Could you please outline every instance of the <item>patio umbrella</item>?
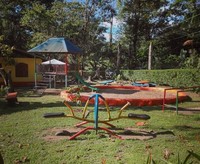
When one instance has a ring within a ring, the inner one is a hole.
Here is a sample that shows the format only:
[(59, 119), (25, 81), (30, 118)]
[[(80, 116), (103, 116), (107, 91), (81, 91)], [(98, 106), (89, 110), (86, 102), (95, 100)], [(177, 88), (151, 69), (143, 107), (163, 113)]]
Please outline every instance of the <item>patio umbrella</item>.
[[(67, 74), (68, 70), (67, 66), (68, 64), (67, 58), (67, 54), (79, 54), (83, 51), (81, 49), (65, 38), (61, 37), (57, 38), (51, 38), (35, 47), (27, 51), (30, 53), (35, 53), (40, 54), (38, 53), (45, 54), (43, 53), (51, 55), (52, 54), (66, 54), (65, 68), (66, 78), (65, 82), (65, 86), (67, 86)], [(35, 81), (35, 86), (36, 84), (36, 79)]]
[(54, 59), (50, 60), (40, 63), (43, 65), (65, 65), (65, 63), (61, 61)]

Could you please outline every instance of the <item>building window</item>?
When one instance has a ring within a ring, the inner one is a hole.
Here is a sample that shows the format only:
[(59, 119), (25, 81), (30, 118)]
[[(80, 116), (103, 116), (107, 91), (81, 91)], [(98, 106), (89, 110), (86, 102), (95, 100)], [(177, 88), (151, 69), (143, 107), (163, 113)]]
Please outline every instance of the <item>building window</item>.
[(18, 63), (15, 67), (15, 71), (16, 77), (28, 77), (28, 64), (22, 63)]

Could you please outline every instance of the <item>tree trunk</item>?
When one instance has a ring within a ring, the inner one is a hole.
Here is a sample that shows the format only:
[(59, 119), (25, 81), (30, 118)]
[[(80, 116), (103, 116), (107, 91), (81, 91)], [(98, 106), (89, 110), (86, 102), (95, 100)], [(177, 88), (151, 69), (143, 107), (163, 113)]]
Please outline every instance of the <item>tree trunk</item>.
[(8, 93), (14, 92), (14, 88), (11, 76), (11, 72), (9, 69), (8, 73), (2, 68), (0, 68), (0, 75), (2, 76), (5, 86), (8, 87)]
[(11, 71), (9, 69), (8, 74), (8, 88), (9, 86), (8, 92), (10, 93), (14, 92), (14, 88), (11, 76)]
[(116, 70), (117, 72), (115, 73), (119, 74), (120, 64), (120, 53), (121, 45), (119, 43), (118, 45), (117, 57)]
[(113, 24), (113, 15), (112, 13), (110, 20), (110, 28), (109, 39), (110, 49), (112, 49), (112, 43), (113, 35), (112, 37)]
[(8, 86), (8, 80), (6, 79), (8, 79), (6, 71), (2, 68), (0, 68), (0, 75), (2, 76), (5, 86)]

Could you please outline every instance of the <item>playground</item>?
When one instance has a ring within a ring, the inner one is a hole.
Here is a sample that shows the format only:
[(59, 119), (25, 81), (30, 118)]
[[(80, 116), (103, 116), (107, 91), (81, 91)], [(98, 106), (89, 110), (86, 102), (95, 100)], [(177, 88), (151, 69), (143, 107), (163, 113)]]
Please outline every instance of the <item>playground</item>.
[[(113, 80), (106, 80), (93, 85), (83, 79), (79, 74), (75, 75), (77, 81), (76, 85), (57, 90), (55, 88), (43, 89), (42, 94), (39, 94), (32, 90), (22, 88), (16, 91), (15, 97), (10, 99), (10, 95), (0, 101), (2, 107), (0, 120), (5, 123), (0, 126), (2, 130), (1, 135), (1, 150), (6, 163), (25, 163), (29, 162), (34, 163), (55, 163), (56, 158), (58, 163), (82, 163), (86, 158), (88, 163), (128, 163), (132, 163), (133, 160), (142, 163), (149, 161), (169, 161), (175, 163), (189, 156), (192, 161), (198, 161), (199, 143), (200, 139), (199, 132), (199, 105), (200, 99), (198, 93), (191, 96), (184, 89), (160, 86), (153, 83), (143, 82), (135, 82), (127, 84), (118, 83)], [(68, 83), (68, 75), (65, 69), (65, 87)], [(35, 85), (36, 90), (38, 90), (39, 84), (36, 78)], [(52, 82), (56, 88), (56, 77)], [(190, 97), (189, 105), (185, 101)], [(12, 106), (9, 106), (11, 100), (13, 100)], [(141, 157), (141, 154), (145, 154), (145, 158)], [(51, 85), (52, 81), (47, 80)], [(55, 90), (55, 95), (51, 95)], [(131, 156), (129, 152), (134, 152)], [(59, 68), (56, 64), (55, 69)], [(44, 150), (49, 153), (43, 153)], [(64, 67), (67, 68), (66, 62)], [(170, 105), (171, 107), (165, 106)]]
[(200, 164), (200, 158), (200, 29), (200, 4), (200, 0), (186, 1), (177, 0), (153, 1), (106, 1), (100, 0), (52, 1), (9, 1), (1, 0), (0, 68), (0, 164), (192, 164)]
[[(75, 119), (71, 117), (43, 118), (44, 113), (61, 113), (70, 114), (70, 110), (63, 102), (59, 95), (43, 95), (42, 98), (34, 95), (31, 90), (25, 90), (17, 90), (19, 105), (12, 107), (8, 106), (0, 100), (2, 108), (0, 109), (1, 115), (0, 120), (5, 123), (0, 125), (1, 131), (1, 150), (4, 154), (5, 162), (10, 163), (22, 161), (26, 162), (37, 163), (42, 161), (42, 163), (52, 163), (56, 158), (58, 163), (80, 163), (87, 158), (87, 163), (100, 163), (104, 162), (109, 163), (113, 162), (118, 163), (130, 163), (134, 160), (145, 163), (150, 155), (152, 159), (158, 162), (162, 160), (166, 160), (171, 162), (176, 163), (178, 158), (183, 161), (188, 154), (188, 150), (193, 150), (193, 152), (198, 153), (200, 140), (199, 131), (199, 111), (195, 106), (197, 107), (200, 100), (198, 95), (189, 93), (192, 99), (192, 102), (184, 102), (180, 104), (179, 114), (177, 115), (174, 108), (166, 108), (163, 113), (162, 106), (146, 106), (140, 107), (128, 106), (122, 112), (121, 116), (126, 116), (130, 113), (150, 115), (150, 119), (146, 120), (120, 119), (109, 122), (115, 126), (115, 128), (100, 122), (98, 126), (106, 128), (123, 138), (123, 140), (99, 128), (97, 134), (95, 130), (89, 130), (82, 134), (71, 140), (70, 139), (73, 135), (87, 127), (94, 127), (94, 121), (78, 127), (74, 126), (84, 121)], [(82, 117), (84, 108), (84, 104), (80, 105), (76, 105), (75, 103), (69, 102), (77, 117)], [(99, 120), (108, 120), (108, 114), (105, 106), (99, 105)], [(110, 106), (110, 110), (111, 118), (117, 118), (122, 107)], [(94, 104), (90, 104), (87, 109), (90, 113), (86, 119), (94, 119)], [(188, 106), (193, 106), (193, 109), (189, 109)], [(199, 162), (194, 158), (190, 158), (194, 161)], [(43, 153), (47, 151), (49, 153)]]

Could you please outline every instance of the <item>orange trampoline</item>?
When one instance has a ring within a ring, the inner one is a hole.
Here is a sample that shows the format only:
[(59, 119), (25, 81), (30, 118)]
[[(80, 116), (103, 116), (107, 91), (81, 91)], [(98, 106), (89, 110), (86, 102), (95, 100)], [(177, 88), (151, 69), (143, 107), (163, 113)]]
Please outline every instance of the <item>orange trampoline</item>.
[[(94, 86), (100, 89), (98, 93), (102, 95), (106, 100), (109, 106), (122, 106), (128, 102), (133, 106), (151, 106), (162, 105), (164, 96), (164, 90), (167, 88), (159, 87), (145, 87), (129, 86), (110, 85), (106, 86)], [(81, 91), (79, 96), (77, 96), (76, 92), (80, 89), (78, 88), (73, 90), (73, 92), (66, 91), (66, 90), (61, 92), (61, 97), (65, 99), (65, 100), (69, 102), (73, 102), (79, 100), (83, 103), (87, 101), (90, 96), (94, 94), (94, 92), (88, 91), (87, 92), (87, 87), (84, 87), (84, 91)], [(176, 94), (178, 90), (174, 89), (175, 90), (170, 90), (166, 93), (165, 98), (165, 103), (168, 104), (176, 103)], [(188, 97), (187, 96), (184, 92), (180, 92), (179, 96), (178, 98), (179, 102), (184, 100)], [(100, 100), (99, 99), (99, 104), (104, 104), (104, 102)], [(94, 104), (94, 100), (89, 103)]]

